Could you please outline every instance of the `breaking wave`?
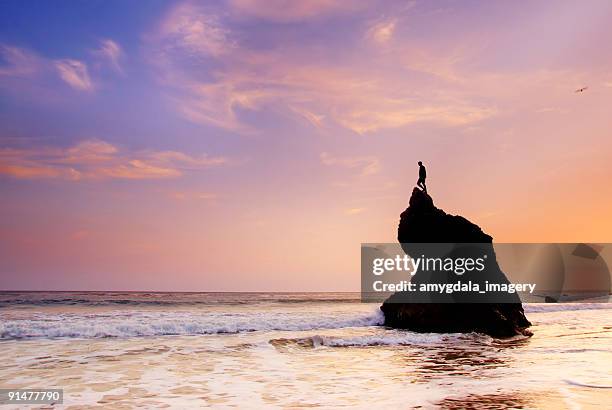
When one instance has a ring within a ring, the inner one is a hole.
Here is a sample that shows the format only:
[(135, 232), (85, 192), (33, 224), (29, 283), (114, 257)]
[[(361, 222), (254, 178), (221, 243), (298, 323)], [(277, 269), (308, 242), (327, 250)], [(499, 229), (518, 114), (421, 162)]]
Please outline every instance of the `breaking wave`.
[(485, 345), (497, 348), (501, 346), (521, 343), (530, 337), (519, 335), (511, 338), (500, 340), (487, 335), (476, 333), (420, 333), (406, 330), (390, 329), (382, 329), (378, 331), (370, 331), (366, 334), (345, 335), (339, 336), (318, 334), (306, 337), (270, 339), (269, 343), (278, 348), (289, 347), (315, 348), (322, 347), (358, 347), (381, 346), (417, 346), (430, 347), (435, 345), (442, 346), (448, 344), (460, 343), (462, 346), (475, 345), (481, 346)]
[(184, 312), (161, 313), (157, 312), (143, 312), (103, 314), (86, 314), (32, 315), (28, 318), (7, 319), (0, 322), (0, 339), (49, 338), (93, 338), (116, 337), (138, 337), (172, 335), (188, 335), (231, 334), (243, 332), (266, 331), (296, 331), (375, 326), (380, 325), (385, 321), (382, 313), (378, 308), (374, 313), (357, 315), (353, 314), (337, 314), (275, 312), (255, 313), (216, 313), (196, 314)]
[(317, 335), (302, 338), (284, 339), (271, 339), (270, 344), (278, 347), (295, 345), (295, 346), (316, 348), (321, 346), (332, 347), (355, 347), (378, 346), (429, 345), (436, 343), (440, 343), (473, 337), (486, 338), (491, 338), (483, 335), (442, 334), (430, 333), (417, 333), (409, 331), (389, 331), (389, 333), (369, 335), (363, 335), (344, 337)]

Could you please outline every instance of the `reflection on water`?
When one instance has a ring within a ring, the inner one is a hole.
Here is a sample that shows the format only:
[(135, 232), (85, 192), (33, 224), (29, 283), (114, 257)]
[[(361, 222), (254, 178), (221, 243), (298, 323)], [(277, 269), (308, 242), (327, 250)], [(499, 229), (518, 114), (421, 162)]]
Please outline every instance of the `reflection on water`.
[[(329, 327), (323, 328), (294, 329), (290, 318), (295, 317), (308, 325), (321, 313), (342, 318), (341, 323), (352, 323), (346, 317), (367, 314), (372, 307), (361, 305), (318, 303), (309, 305), (289, 304), (289, 308), (267, 307), (271, 317), (285, 319), (289, 330), (265, 330), (219, 334), (102, 338), (37, 338), (0, 341), (0, 380), (3, 388), (27, 388), (56, 387), (65, 389), (65, 408), (85, 408), (103, 405), (113, 408), (155, 408), (167, 406), (175, 408), (224, 407), (255, 408), (266, 406), (284, 407), (431, 408), (457, 409), (470, 408), (586, 408), (608, 402), (610, 390), (603, 387), (612, 385), (612, 330), (610, 326), (610, 309), (531, 312), (528, 317), (534, 324), (534, 337), (499, 340), (476, 334), (421, 334), (366, 325)], [(134, 316), (126, 324), (112, 328), (134, 334)], [(251, 307), (227, 315), (243, 321)], [(256, 319), (264, 323), (259, 311), (252, 313)], [(186, 316), (182, 313), (172, 318), (178, 320)]]
[(440, 408), (450, 410), (469, 409), (513, 409), (534, 408), (535, 399), (528, 396), (523, 392), (511, 392), (513, 393), (490, 394), (470, 394), (460, 397), (448, 397), (434, 404)]
[(493, 369), (507, 364), (507, 358), (503, 357), (495, 357), (491, 351), (483, 350), (482, 352), (465, 350), (460, 348), (446, 349), (435, 351), (424, 352), (424, 357), (421, 365), (414, 375), (422, 378), (421, 382), (426, 382), (433, 378), (453, 376), (456, 375), (470, 375), (474, 378), (480, 378), (487, 369)]

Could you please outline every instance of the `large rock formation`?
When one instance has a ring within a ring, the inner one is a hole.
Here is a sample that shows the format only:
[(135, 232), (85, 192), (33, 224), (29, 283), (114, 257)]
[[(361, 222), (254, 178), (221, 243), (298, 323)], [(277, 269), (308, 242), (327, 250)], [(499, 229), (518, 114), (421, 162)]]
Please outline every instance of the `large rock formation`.
[[(520, 334), (528, 335), (532, 334), (526, 329), (532, 324), (526, 319), (519, 297), (515, 294), (495, 294), (460, 296), (461, 295), (434, 294), (417, 297), (406, 292), (398, 292), (387, 299), (380, 308), (384, 313), (386, 326), (422, 332), (476, 332), (483, 333), (496, 337), (508, 337)], [(410, 200), (409, 206), (401, 215), (398, 230), (398, 239), (404, 251), (411, 256), (424, 254), (428, 256), (435, 250), (421, 244), (440, 244), (455, 243), (466, 244), (454, 249), (445, 256), (461, 257), (484, 253), (488, 255), (487, 268), (482, 272), (466, 275), (465, 280), (469, 279), (475, 283), (509, 283), (505, 275), (498, 266), (492, 244), (492, 237), (483, 232), (481, 228), (462, 217), (450, 215), (435, 207), (432, 198), (426, 193), (415, 187)], [(443, 282), (449, 283), (459, 280), (455, 274), (435, 272), (418, 272), (412, 279), (412, 283)]]

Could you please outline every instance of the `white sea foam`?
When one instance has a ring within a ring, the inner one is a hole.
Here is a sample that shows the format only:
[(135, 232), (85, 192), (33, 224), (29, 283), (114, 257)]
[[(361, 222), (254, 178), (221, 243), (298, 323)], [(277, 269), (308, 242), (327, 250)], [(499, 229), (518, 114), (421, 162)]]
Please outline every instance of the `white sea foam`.
[[(517, 338), (500, 340), (477, 334), (425, 334), (385, 328), (377, 304), (327, 301), (315, 294), (316, 302), (291, 302), (261, 301), (264, 296), (256, 294), (257, 304), (239, 303), (241, 296), (229, 295), (221, 303), (139, 304), (23, 304), (0, 307), (0, 335), (10, 339), (0, 342), (0, 379), (11, 388), (22, 386), (59, 386), (64, 388), (64, 406), (157, 407), (183, 408), (222, 407), (254, 408), (273, 407), (369, 408), (374, 403), (380, 408), (424, 407), (524, 407), (529, 408), (554, 407), (590, 405), (604, 400), (611, 384), (609, 364), (612, 359), (612, 333), (608, 305), (564, 304), (525, 305), (527, 316), (534, 324), (534, 337), (524, 341)], [(234, 335), (217, 332), (240, 332)]]
[[(440, 343), (450, 341), (454, 341), (466, 337), (465, 335), (457, 334), (416, 333), (408, 331), (398, 331), (393, 333), (369, 335), (365, 335), (350, 337), (332, 337), (316, 335), (310, 338), (314, 347), (322, 346), (335, 347), (354, 347), (377, 346), (429, 345), (435, 343)], [(479, 335), (473, 337), (484, 337)]]
[[(380, 309), (357, 303), (336, 305), (332, 308), (333, 304), (321, 304), (289, 308), (259, 309), (250, 309), (243, 307), (238, 309), (196, 310), (191, 311), (179, 310), (114, 310), (102, 312), (84, 312), (74, 311), (57, 313), (46, 309), (36, 312), (0, 309), (0, 339), (45, 338), (92, 338), (115, 337), (138, 337), (172, 335), (197, 335), (234, 333), (260, 331), (306, 331), (311, 330), (378, 326), (384, 324), (384, 317)], [(574, 303), (576, 304), (524, 304), (526, 313), (610, 309), (612, 304)], [(371, 339), (362, 343), (367, 344), (402, 344), (402, 335), (396, 339)], [(360, 340), (346, 342), (330, 340), (324, 343), (331, 345), (360, 345)]]
[(612, 309), (612, 303), (565, 303), (561, 304), (553, 303), (529, 303), (523, 305), (525, 313), (547, 312), (568, 311), (585, 310), (608, 309)]
[(382, 324), (384, 319), (381, 311), (377, 309), (371, 314), (348, 314), (344, 312), (329, 313), (313, 312), (243, 312), (227, 313), (211, 312), (195, 314), (186, 312), (135, 312), (128, 314), (56, 314), (34, 315), (29, 318), (14, 318), (0, 321), (0, 339), (37, 338), (56, 338), (61, 337), (76, 338), (131, 337), (173, 335), (198, 335), (232, 333), (259, 331), (295, 331), (374, 326)]

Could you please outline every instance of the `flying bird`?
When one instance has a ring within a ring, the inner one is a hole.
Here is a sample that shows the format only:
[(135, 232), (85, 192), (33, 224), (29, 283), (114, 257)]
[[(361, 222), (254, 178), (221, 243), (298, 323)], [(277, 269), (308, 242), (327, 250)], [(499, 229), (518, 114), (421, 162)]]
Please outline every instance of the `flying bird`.
[(580, 93), (586, 91), (588, 88), (588, 86), (586, 86), (575, 90), (575, 93)]

